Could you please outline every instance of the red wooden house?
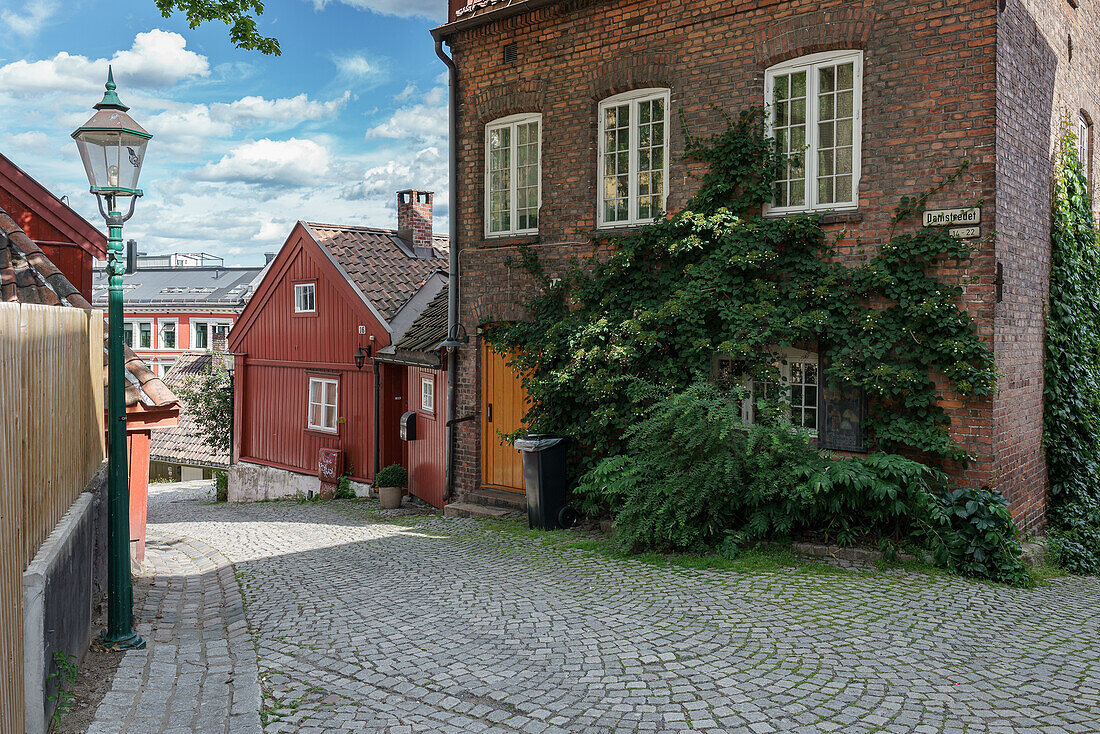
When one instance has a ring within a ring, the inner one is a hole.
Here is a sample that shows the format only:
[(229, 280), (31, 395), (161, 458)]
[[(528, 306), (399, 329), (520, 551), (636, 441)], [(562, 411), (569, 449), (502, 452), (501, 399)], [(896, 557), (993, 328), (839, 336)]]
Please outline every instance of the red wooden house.
[[(440, 507), (443, 501), (444, 433), (444, 383), (437, 346), (446, 331), (430, 329), (446, 284), (446, 239), (432, 234), (432, 192), (406, 190), (398, 193), (398, 229), (392, 229), (297, 222), (230, 334), (229, 347), (235, 358), (235, 432), (228, 496), (234, 501), (268, 499), (318, 492), (318, 455), (323, 448), (342, 451), (347, 473), (355, 482), (371, 484), (379, 467), (414, 460), (410, 491)], [(418, 430), (414, 441), (399, 439), (399, 424), (405, 411), (413, 411)], [(438, 479), (426, 468), (438, 467)]]

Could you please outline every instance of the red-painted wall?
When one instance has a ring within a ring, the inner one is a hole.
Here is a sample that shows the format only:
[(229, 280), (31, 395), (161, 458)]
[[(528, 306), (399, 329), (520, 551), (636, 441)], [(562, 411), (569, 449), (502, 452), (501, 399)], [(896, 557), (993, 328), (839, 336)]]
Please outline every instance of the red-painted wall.
[[(369, 359), (360, 372), (353, 363), (357, 347), (372, 345), (376, 351), (389, 343), (386, 330), (304, 230), (297, 226), (230, 335), (230, 350), (238, 356), (238, 423), (239, 459), (316, 475), (318, 451), (322, 448), (342, 448), (354, 479), (367, 482), (373, 479), (374, 364)], [(311, 374), (338, 380), (338, 425), (335, 435), (307, 428), (308, 386)], [(313, 282), (316, 287), (316, 312), (310, 315), (294, 314), (294, 283)], [(381, 399), (391, 406), (401, 391), (385, 368), (382, 372)], [(359, 336), (358, 326), (366, 326), (367, 335)], [(393, 454), (383, 450), (383, 461)], [(383, 419), (391, 411), (383, 407)]]
[[(440, 370), (423, 369), (415, 367), (406, 367), (406, 409), (417, 411), (417, 439), (405, 442), (405, 464), (409, 477), (409, 489), (412, 494), (433, 505), (442, 508), (445, 486), (446, 437), (445, 425), (446, 419), (445, 397), (446, 387), (445, 371)], [(435, 403), (433, 411), (423, 410), (421, 404), (421, 384), (424, 378), (432, 379), (434, 386)]]

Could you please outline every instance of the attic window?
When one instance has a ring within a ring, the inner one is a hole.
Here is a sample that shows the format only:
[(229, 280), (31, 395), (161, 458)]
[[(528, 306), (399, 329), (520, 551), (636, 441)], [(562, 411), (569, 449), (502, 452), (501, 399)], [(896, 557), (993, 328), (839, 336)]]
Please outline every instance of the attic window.
[(295, 313), (312, 313), (316, 311), (315, 304), (315, 283), (300, 283), (295, 285), (294, 289), (295, 295)]
[(517, 62), (518, 58), (518, 53), (516, 44), (512, 43), (504, 46), (503, 49), (503, 62), (506, 64), (513, 64)]

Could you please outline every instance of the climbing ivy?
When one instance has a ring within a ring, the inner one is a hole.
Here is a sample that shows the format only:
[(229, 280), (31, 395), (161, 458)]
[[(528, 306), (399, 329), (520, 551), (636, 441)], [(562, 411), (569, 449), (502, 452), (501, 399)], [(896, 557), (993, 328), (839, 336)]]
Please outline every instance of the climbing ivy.
[(1060, 562), (1071, 571), (1089, 573), (1100, 571), (1100, 300), (1100, 246), (1086, 179), (1077, 152), (1077, 141), (1068, 124), (1063, 124), (1053, 190), (1050, 295), (1050, 307), (1047, 328), (1044, 430), (1051, 494), (1050, 520), (1051, 547)]
[[(533, 430), (563, 432), (576, 438), (578, 469), (587, 471), (601, 457), (621, 453), (623, 432), (644, 413), (649, 385), (676, 390), (710, 378), (713, 355), (730, 355), (750, 379), (778, 381), (775, 350), (815, 342), (827, 360), (826, 377), (863, 390), (868, 397), (867, 436), (871, 449), (906, 452), (932, 461), (969, 459), (949, 433), (949, 418), (940, 404), (945, 388), (960, 397), (984, 396), (994, 391), (997, 377), (990, 349), (979, 339), (970, 315), (959, 307), (960, 285), (938, 277), (968, 258), (972, 244), (951, 237), (944, 228), (925, 228), (916, 223), (930, 194), (900, 200), (891, 237), (857, 262), (837, 257), (841, 237), (826, 234), (820, 214), (761, 217), (761, 207), (772, 198), (773, 183), (788, 161), (764, 133), (760, 110), (750, 110), (727, 120), (726, 130), (707, 140), (687, 135), (685, 161), (701, 172), (698, 190), (683, 210), (628, 233), (602, 238), (606, 258), (575, 262), (561, 281), (550, 280), (531, 249), (523, 249), (515, 265), (526, 269), (538, 284), (525, 321), (486, 323), (486, 338), (493, 347), (510, 354), (532, 400), (527, 419)], [(939, 189), (949, 185), (967, 168), (965, 162)]]

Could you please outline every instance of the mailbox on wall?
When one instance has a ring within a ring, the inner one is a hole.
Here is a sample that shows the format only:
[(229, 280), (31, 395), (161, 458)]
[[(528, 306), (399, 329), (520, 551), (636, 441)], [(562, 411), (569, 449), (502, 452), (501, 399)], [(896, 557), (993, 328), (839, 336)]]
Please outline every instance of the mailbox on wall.
[(408, 441), (416, 440), (416, 411), (408, 411), (401, 415), (399, 432), (401, 440)]

